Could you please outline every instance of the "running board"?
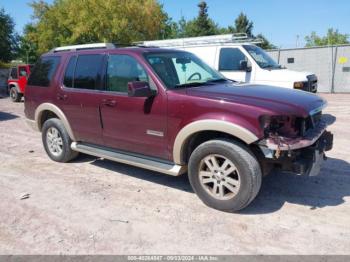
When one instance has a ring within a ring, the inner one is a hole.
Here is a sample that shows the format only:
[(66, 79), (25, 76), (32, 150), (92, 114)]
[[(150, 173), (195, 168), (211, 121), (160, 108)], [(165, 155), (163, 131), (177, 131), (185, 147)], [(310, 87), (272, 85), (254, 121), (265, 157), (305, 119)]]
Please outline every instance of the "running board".
[(141, 156), (133, 155), (124, 153), (124, 152), (112, 150), (107, 148), (98, 147), (77, 142), (73, 142), (71, 145), (72, 150), (91, 155), (103, 158), (122, 163), (142, 168), (162, 173), (174, 176), (178, 176), (186, 172), (187, 170), (186, 166), (182, 166), (174, 164), (169, 162), (159, 161), (153, 158), (149, 158)]

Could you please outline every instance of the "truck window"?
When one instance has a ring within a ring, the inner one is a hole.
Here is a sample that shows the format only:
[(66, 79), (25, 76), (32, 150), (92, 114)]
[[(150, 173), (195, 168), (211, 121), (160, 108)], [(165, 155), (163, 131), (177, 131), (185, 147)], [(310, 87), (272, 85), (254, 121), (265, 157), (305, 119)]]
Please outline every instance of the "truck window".
[(11, 79), (18, 79), (18, 72), (16, 67), (13, 67), (11, 70), (10, 75)]
[(219, 71), (237, 71), (241, 70), (240, 62), (243, 60), (247, 60), (246, 56), (237, 48), (221, 48), (219, 58)]
[(74, 88), (87, 89), (99, 89), (99, 85), (101, 80), (101, 69), (103, 61), (104, 55), (96, 54), (91, 55), (79, 55), (77, 60), (76, 65), (74, 76), (73, 85)]
[(107, 91), (119, 92), (123, 93), (127, 93), (128, 89), (128, 82), (136, 81), (140, 81), (149, 82), (149, 78), (146, 72), (143, 68), (137, 61), (136, 59), (128, 55), (110, 55), (108, 61), (107, 71), (106, 86)]
[(19, 75), (20, 77), (25, 76), (27, 76), (27, 72), (26, 67), (19, 67)]
[(44, 57), (38, 60), (38, 61), (34, 67), (28, 80), (28, 85), (37, 86), (48, 87), (50, 84), (52, 77), (54, 73), (55, 72), (60, 60), (60, 57), (56, 56), (53, 56), (49, 57)]

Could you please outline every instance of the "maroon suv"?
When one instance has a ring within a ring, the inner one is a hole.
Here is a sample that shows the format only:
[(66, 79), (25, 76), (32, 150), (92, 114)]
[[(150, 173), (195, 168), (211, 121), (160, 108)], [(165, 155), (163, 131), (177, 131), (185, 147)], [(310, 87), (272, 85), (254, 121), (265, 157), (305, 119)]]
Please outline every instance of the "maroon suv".
[(57, 48), (42, 56), (34, 68), (28, 82), (25, 103), (25, 114), (29, 123), (42, 133), (43, 144), (49, 157), (55, 161), (66, 162), (71, 160), (81, 152), (175, 176), (187, 173), (193, 189), (204, 203), (214, 208), (227, 211), (236, 211), (245, 207), (256, 197), (261, 185), (262, 176), (276, 169), (307, 175), (316, 175), (324, 158), (324, 152), (331, 149), (334, 136), (325, 130), (332, 117), (321, 114), (326, 102), (315, 94), (281, 88), (236, 83), (226, 79), (190, 52), (152, 48), (116, 48), (101, 44)]

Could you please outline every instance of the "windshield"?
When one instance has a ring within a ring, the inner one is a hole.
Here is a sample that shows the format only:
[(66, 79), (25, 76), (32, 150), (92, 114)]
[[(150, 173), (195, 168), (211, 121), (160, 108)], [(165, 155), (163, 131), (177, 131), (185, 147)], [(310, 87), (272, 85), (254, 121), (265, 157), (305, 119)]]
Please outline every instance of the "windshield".
[(168, 88), (173, 89), (187, 87), (198, 86), (208, 84), (211, 82), (223, 81), (227, 81), (221, 74), (211, 68), (194, 55), (190, 53), (184, 52), (170, 52), (168, 53), (158, 52), (156, 53), (151, 53), (145, 54), (146, 60)]
[(251, 55), (256, 62), (261, 68), (274, 69), (281, 69), (282, 67), (271, 58), (264, 50), (257, 46), (251, 45), (243, 45), (243, 46), (247, 52)]

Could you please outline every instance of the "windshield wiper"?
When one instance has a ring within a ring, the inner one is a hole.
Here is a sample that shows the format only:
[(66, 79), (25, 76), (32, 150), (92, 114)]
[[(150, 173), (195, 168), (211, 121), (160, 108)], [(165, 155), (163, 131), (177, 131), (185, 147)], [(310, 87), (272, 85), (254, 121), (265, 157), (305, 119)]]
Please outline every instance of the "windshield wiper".
[(188, 82), (190, 83), (178, 84), (174, 86), (176, 87), (192, 87), (201, 86), (206, 84), (206, 82)]
[(219, 79), (214, 79), (206, 81), (206, 83), (212, 83), (221, 82), (225, 82), (230, 81), (228, 79), (224, 78), (217, 78)]

